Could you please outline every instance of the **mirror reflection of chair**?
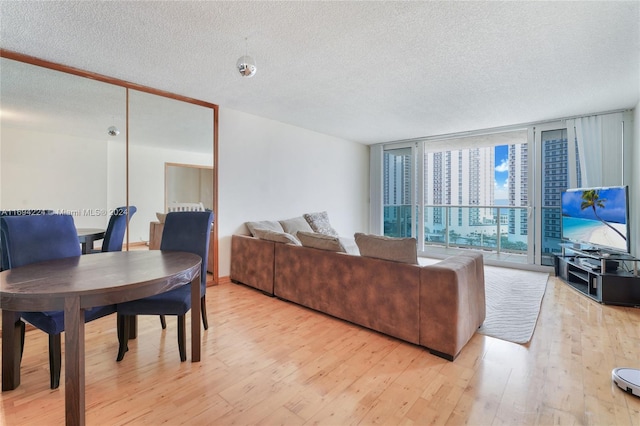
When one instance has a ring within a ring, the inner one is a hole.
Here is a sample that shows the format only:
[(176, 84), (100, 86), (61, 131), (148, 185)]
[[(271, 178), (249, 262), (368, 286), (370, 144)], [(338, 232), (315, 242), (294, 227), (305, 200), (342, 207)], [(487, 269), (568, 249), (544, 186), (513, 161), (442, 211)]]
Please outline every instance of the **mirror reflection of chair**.
[(113, 212), (110, 218), (103, 242), (101, 251), (104, 252), (121, 251), (122, 249), (123, 241), (128, 221), (130, 221), (132, 216), (136, 213), (137, 209), (135, 206), (129, 206), (128, 211), (126, 207), (117, 207)]
[(167, 211), (170, 212), (198, 211), (205, 211), (205, 208), (202, 202), (194, 203), (183, 203), (173, 202), (167, 206)]
[[(69, 257), (81, 256), (81, 251), (73, 218), (69, 215), (53, 215), (44, 215), (1, 217), (0, 222), (0, 231), (2, 235), (2, 246), (7, 259), (6, 270), (33, 263)], [(64, 330), (64, 311), (48, 311), (46, 312), (22, 312), (18, 315), (26, 321), (49, 335), (50, 388), (54, 389), (58, 387), (60, 382), (61, 362), (61, 334)], [(106, 305), (85, 310), (85, 322), (92, 321), (115, 312), (115, 305)], [(24, 342), (25, 324), (21, 319), (17, 318), (16, 326), (20, 327), (22, 343), (21, 354), (24, 349)]]
[[(132, 317), (138, 315), (176, 315), (178, 326), (178, 344), (181, 362), (186, 361), (186, 326), (185, 315), (191, 308), (191, 289), (190, 282), (186, 282), (181, 287), (161, 294), (120, 304), (117, 304), (119, 348), (117, 361), (121, 361), (128, 349), (129, 331)], [(204, 324), (208, 323), (206, 319), (205, 301), (207, 261), (211, 226), (213, 219), (213, 212), (172, 212), (167, 214), (162, 237), (160, 249), (168, 251), (180, 251), (193, 253), (201, 256), (201, 306)]]

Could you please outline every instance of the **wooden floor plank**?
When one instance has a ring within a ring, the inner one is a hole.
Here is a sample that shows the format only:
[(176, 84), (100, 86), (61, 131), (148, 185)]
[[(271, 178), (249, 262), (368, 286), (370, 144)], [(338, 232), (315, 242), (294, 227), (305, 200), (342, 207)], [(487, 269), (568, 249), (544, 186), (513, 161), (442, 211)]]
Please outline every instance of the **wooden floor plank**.
[[(138, 334), (122, 362), (116, 363), (117, 341), (114, 315), (86, 324), (87, 424), (134, 425), (179, 424), (200, 425), (254, 424), (273, 425), (347, 424), (448, 425), (559, 425), (640, 425), (640, 398), (628, 395), (611, 383), (611, 369), (622, 366), (640, 368), (640, 309), (599, 305), (552, 277), (549, 281), (532, 341), (524, 346), (476, 334), (454, 362), (448, 362), (421, 348), (229, 282), (208, 288), (207, 299), (210, 328), (203, 333), (202, 363), (179, 362), (175, 318), (168, 318), (167, 330), (162, 331), (157, 317), (140, 317)], [(44, 332), (28, 331), (22, 363), (22, 384), (17, 390), (0, 393), (0, 425), (54, 425), (64, 423), (64, 376), (59, 389), (49, 390), (48, 343)]]

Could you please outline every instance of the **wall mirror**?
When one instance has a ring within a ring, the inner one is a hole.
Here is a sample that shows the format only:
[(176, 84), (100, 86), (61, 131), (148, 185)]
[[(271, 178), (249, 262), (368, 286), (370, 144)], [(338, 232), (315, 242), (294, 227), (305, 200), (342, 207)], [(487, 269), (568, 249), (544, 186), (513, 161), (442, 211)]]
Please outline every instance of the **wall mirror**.
[[(130, 225), (130, 241), (149, 241), (149, 223), (156, 220), (156, 212), (166, 212), (165, 203), (165, 163), (172, 162), (191, 164), (213, 168), (213, 117), (211, 109), (188, 103), (135, 90), (129, 90), (129, 203), (136, 206), (141, 219)], [(182, 187), (182, 192), (189, 192), (193, 189)], [(211, 189), (213, 194), (213, 175), (212, 173)], [(213, 211), (213, 199), (210, 207)]]
[(77, 227), (105, 227), (108, 220), (108, 210), (126, 203), (126, 188), (124, 179), (113, 179), (125, 170), (125, 143), (123, 135), (109, 137), (107, 129), (112, 126), (122, 130), (125, 126), (126, 88), (4, 58), (0, 58), (1, 79), (0, 84), (0, 208), (4, 210), (15, 209), (49, 209), (62, 213), (72, 214)]
[[(106, 228), (109, 210), (119, 206), (135, 205), (138, 211), (131, 221), (125, 240), (127, 249), (146, 248), (149, 238), (150, 222), (156, 220), (155, 212), (164, 212), (166, 201), (165, 178), (165, 163), (189, 164), (210, 170), (210, 208), (217, 214), (217, 176), (216, 172), (217, 136), (217, 109), (216, 105), (53, 63), (0, 49), (0, 209), (51, 209), (57, 212), (73, 214), (76, 227)], [(217, 219), (213, 225), (212, 245), (214, 264), (209, 267), (217, 282)], [(192, 188), (182, 188), (186, 194)]]

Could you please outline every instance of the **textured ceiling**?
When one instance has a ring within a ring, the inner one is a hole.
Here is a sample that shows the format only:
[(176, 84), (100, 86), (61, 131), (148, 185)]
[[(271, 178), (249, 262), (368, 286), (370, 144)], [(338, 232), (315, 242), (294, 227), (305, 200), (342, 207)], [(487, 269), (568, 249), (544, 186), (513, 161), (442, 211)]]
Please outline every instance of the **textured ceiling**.
[[(636, 106), (640, 95), (640, 2), (247, 2), (99, 2), (95, 1), (33, 2), (1, 1), (0, 6), (0, 44), (2, 48), (156, 88), (358, 142), (373, 143), (511, 125)], [(259, 71), (252, 79), (241, 78), (235, 68), (235, 61), (246, 51), (255, 58)]]

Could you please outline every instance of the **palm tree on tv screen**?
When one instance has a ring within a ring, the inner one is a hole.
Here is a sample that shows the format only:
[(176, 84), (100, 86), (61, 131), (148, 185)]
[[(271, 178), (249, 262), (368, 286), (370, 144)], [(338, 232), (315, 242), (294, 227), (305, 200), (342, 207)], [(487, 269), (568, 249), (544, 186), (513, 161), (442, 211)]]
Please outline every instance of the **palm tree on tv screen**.
[(598, 190), (590, 189), (592, 190), (585, 190), (582, 194), (581, 210), (584, 210), (588, 208), (592, 208), (594, 216), (599, 220), (605, 225), (610, 228), (623, 238), (626, 242), (626, 236), (599, 216), (597, 212), (597, 207), (605, 210), (605, 203), (607, 200), (603, 198), (600, 198)]

